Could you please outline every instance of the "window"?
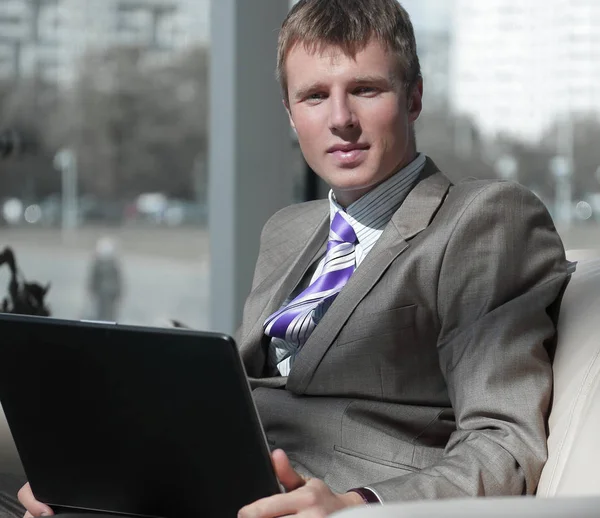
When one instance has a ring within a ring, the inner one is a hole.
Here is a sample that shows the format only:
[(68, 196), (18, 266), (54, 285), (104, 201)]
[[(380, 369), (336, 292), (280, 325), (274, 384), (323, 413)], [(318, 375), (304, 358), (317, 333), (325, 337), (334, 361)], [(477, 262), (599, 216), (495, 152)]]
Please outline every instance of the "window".
[[(522, 3), (515, 0), (496, 0), (484, 8), (484, 3), (477, 0), (459, 0), (454, 3), (454, 17), (445, 25), (451, 40), (450, 54), (454, 69), (462, 73), (449, 75), (447, 90), (450, 94), (447, 112), (440, 111), (434, 116), (441, 120), (467, 118), (473, 122), (476, 136), (471, 157), (458, 159), (452, 149), (453, 136), (449, 135), (444, 146), (440, 145), (441, 139), (435, 137), (439, 126), (434, 119), (420, 124), (417, 137), (421, 149), (434, 157), (438, 156), (454, 163), (451, 173), (457, 179), (466, 176), (495, 176), (493, 160), (480, 160), (482, 149), (495, 149), (499, 152), (513, 154), (519, 165), (516, 179), (537, 192), (546, 203), (568, 248), (599, 247), (594, 232), (598, 231), (600, 213), (584, 220), (569, 207), (600, 190), (600, 183), (595, 172), (600, 163), (600, 154), (592, 143), (600, 137), (600, 106), (597, 93), (600, 82), (597, 64), (598, 36), (590, 28), (590, 13), (597, 8), (596, 0), (579, 0), (568, 13), (558, 0)], [(566, 197), (558, 204), (569, 205), (561, 208), (555, 202), (558, 185), (550, 169), (548, 156), (566, 153), (572, 156), (574, 167), (568, 179), (571, 201)], [(488, 31), (479, 31), (471, 21), (477, 9), (478, 26), (492, 28)], [(473, 91), (473, 75), (481, 78), (477, 93)], [(435, 4), (435, 0), (423, 0), (427, 3)]]
[[(0, 161), (0, 249), (11, 246), (26, 279), (51, 285), (46, 298), (54, 317), (114, 319), (127, 324), (164, 325), (172, 318), (197, 328), (207, 328), (208, 250), (206, 201), (208, 120), (208, 0), (98, 1), (43, 0), (32, 10), (30, 0), (3, 0), (0, 4), (0, 25), (3, 41), (0, 51), (0, 131), (16, 131), (25, 144), (19, 155)], [(0, 268), (0, 293), (5, 296), (9, 273)]]

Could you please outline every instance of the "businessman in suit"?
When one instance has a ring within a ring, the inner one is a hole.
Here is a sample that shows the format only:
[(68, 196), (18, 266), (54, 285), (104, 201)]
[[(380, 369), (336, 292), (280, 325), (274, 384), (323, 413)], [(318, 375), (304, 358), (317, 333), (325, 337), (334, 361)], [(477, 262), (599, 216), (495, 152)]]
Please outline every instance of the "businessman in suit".
[[(254, 280), (237, 338), (279, 478), (288, 492), (253, 503), (240, 511), (239, 517), (324, 516), (349, 506), (406, 500), (491, 495), (533, 494), (546, 456), (546, 421), (552, 385), (550, 346), (556, 331), (552, 316), (567, 277), (564, 249), (546, 209), (532, 193), (515, 183), (471, 181), (453, 185), (431, 160), (417, 151), (413, 126), (421, 111), (423, 88), (413, 31), (407, 14), (395, 0), (300, 0), (290, 12), (280, 32), (278, 67), (285, 107), (309, 166), (331, 186), (330, 199), (291, 206), (275, 214), (264, 227)], [(19, 498), (33, 516), (52, 511), (34, 500), (27, 485)]]
[[(430, 159), (417, 152), (413, 127), (422, 107), (422, 85), (409, 16), (392, 0), (341, 1), (307, 0), (295, 5), (280, 33), (279, 66), (285, 105), (307, 162), (332, 188), (329, 199), (293, 206), (278, 212), (264, 227), (253, 285), (238, 338), (268, 440), (278, 451), (274, 460), (292, 490), (243, 509), (240, 516), (324, 515), (337, 509), (367, 502), (488, 495), (533, 494), (546, 456), (545, 429), (552, 379), (548, 348), (556, 331), (550, 313), (567, 279), (564, 249), (546, 209), (530, 191), (514, 183), (474, 181), (453, 185)], [(338, 291), (328, 283), (328, 253), (336, 274), (349, 264), (352, 271)]]

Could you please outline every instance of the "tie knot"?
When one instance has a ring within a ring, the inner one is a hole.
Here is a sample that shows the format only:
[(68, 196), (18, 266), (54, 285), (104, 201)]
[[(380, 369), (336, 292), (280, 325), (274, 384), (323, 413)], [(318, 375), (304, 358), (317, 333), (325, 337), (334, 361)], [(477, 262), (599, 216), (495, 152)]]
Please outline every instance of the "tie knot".
[(329, 237), (330, 241), (334, 241), (355, 244), (357, 241), (357, 237), (355, 232), (351, 225), (347, 221), (340, 212), (337, 212), (332, 220), (330, 228), (330, 235)]

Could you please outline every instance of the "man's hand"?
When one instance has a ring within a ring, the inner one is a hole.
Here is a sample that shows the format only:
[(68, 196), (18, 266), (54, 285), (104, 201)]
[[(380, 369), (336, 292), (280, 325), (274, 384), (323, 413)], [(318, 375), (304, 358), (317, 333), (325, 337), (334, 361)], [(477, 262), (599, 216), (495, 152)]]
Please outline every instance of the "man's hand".
[(335, 494), (323, 481), (316, 479), (305, 479), (294, 471), (286, 454), (281, 450), (274, 450), (271, 456), (276, 475), (282, 485), (288, 493), (276, 495), (259, 500), (241, 509), (237, 518), (272, 518), (290, 516), (296, 516), (300, 518), (323, 518), (334, 512), (345, 508), (365, 504), (359, 494), (351, 492), (343, 494)]
[(27, 483), (18, 491), (18, 498), (21, 504), (25, 507), (26, 511), (24, 518), (28, 518), (44, 516), (50, 516), (54, 514), (51, 508), (44, 504), (36, 500), (33, 494), (29, 483)]

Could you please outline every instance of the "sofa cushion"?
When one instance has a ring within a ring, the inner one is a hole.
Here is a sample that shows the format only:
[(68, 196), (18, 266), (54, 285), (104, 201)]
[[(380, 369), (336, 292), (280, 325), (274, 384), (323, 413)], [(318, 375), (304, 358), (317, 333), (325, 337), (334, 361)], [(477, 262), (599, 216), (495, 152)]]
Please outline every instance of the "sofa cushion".
[(572, 251), (567, 254), (568, 260), (577, 261), (577, 268), (566, 289), (559, 314), (557, 347), (554, 362), (554, 389), (552, 407), (549, 420), (549, 458), (543, 470), (537, 493), (541, 496), (600, 494), (600, 485), (598, 481), (597, 468), (600, 464), (600, 251)]

